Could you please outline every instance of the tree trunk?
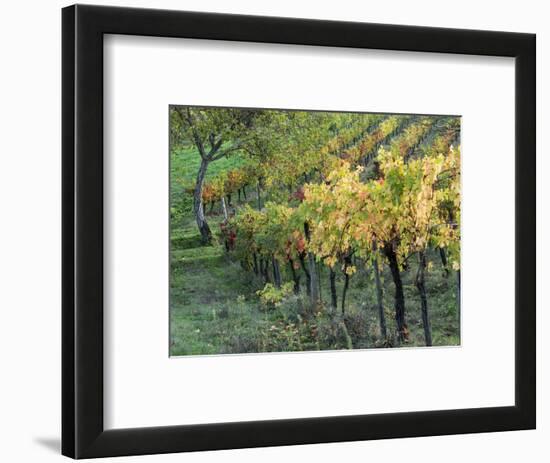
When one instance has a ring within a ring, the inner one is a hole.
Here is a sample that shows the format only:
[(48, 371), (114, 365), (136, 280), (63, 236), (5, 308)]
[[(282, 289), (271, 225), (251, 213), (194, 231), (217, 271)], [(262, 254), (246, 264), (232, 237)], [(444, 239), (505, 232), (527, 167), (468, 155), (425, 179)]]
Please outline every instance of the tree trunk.
[(290, 257), (289, 259), (289, 264), (291, 272), (292, 277), (294, 282), (294, 294), (297, 294), (296, 295), (300, 293), (300, 277), (295, 268), (294, 267), (294, 262)]
[(345, 305), (346, 297), (349, 286), (350, 275), (346, 272), (348, 268), (351, 263), (351, 256), (347, 255), (344, 259), (344, 285), (342, 295), (341, 312), (343, 316), (345, 313)]
[(238, 189), (238, 203), (241, 203), (241, 189)]
[(447, 259), (446, 256), (445, 249), (441, 247), (439, 247), (439, 251), (441, 260), (444, 270), (444, 274), (446, 278), (449, 276), (449, 272)]
[(425, 272), (426, 262), (425, 255), (423, 251), (418, 253), (418, 268), (415, 283), (419, 292), (421, 301), (421, 308), (425, 339), (426, 346), (432, 346), (432, 341), (430, 324), (429, 319), (427, 298), (425, 284)]
[(258, 270), (258, 265), (257, 256), (255, 252), (253, 254), (253, 269), (255, 274), (258, 275), (259, 269)]
[[(381, 335), (383, 339), (387, 339), (387, 332), (385, 316), (383, 304), (383, 293), (380, 276), (379, 269), (378, 260), (375, 254), (374, 258), (372, 263), (374, 272), (376, 288), (377, 304), (379, 319)], [(373, 248), (374, 253), (378, 252), (377, 251), (377, 247), (375, 242)]]
[(310, 278), (311, 292), (310, 290), (311, 303), (313, 307), (317, 306), (319, 302), (319, 291), (317, 274), (315, 266), (315, 258), (313, 253), (308, 252), (308, 258)]
[(246, 187), (246, 185), (242, 187), (242, 190), (245, 202), (247, 200)]
[(330, 271), (330, 279), (331, 301), (331, 306), (334, 312), (336, 312), (338, 304), (337, 303), (336, 279), (336, 274), (331, 266)]
[(260, 180), (258, 180), (257, 187), (257, 196), (258, 210), (261, 211), (261, 191)]
[[(312, 252), (308, 252), (307, 255), (308, 259), (308, 263), (310, 278), (310, 292), (311, 304), (314, 309), (319, 303), (319, 293), (318, 278), (315, 265), (315, 257)], [(310, 233), (309, 226), (306, 221), (304, 224), (304, 232), (307, 240), (309, 243)]]
[(227, 222), (228, 220), (228, 214), (226, 205), (224, 196), (223, 198), (222, 196), (221, 201), (222, 209), (224, 217), (224, 221)]
[(274, 280), (276, 287), (279, 288), (281, 287), (281, 277), (280, 273), (279, 264), (276, 258), (272, 254), (272, 264)]
[(260, 267), (262, 271), (262, 276), (263, 274), (265, 284), (272, 282), (270, 277), (269, 270), (269, 263), (267, 259), (262, 258), (260, 261)]
[(299, 259), (303, 270), (306, 276), (306, 292), (308, 296), (311, 296), (311, 276), (307, 268), (307, 266), (305, 260), (305, 253), (302, 253), (299, 255)]
[(395, 318), (397, 326), (397, 333), (399, 342), (408, 339), (408, 329), (405, 320), (405, 305), (402, 281), (397, 260), (397, 257), (392, 243), (387, 243), (384, 248), (384, 253), (388, 259), (391, 273), (395, 288), (394, 304), (395, 308)]
[(319, 297), (319, 301), (321, 305), (323, 304), (322, 289), (322, 269), (321, 264), (318, 260), (317, 263), (317, 277), (318, 283)]
[(195, 219), (201, 235), (201, 240), (203, 244), (209, 244), (212, 238), (212, 234), (204, 215), (204, 210), (202, 196), (205, 175), (208, 167), (209, 162), (202, 158), (200, 167), (197, 176), (193, 197), (193, 208)]

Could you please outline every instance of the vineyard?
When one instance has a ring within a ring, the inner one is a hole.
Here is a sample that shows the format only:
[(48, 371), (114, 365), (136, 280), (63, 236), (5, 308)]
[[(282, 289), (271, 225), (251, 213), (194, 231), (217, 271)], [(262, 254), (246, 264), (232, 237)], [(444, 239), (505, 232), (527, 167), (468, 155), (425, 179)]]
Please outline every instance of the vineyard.
[(170, 116), (170, 355), (188, 355), (460, 345), (460, 117), (184, 107), (172, 106)]

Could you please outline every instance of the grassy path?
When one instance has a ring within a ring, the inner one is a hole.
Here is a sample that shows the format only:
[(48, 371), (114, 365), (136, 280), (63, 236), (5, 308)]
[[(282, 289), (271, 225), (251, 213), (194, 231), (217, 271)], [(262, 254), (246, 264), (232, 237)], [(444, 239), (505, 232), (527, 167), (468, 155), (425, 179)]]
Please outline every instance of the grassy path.
[(171, 254), (171, 305), (170, 309), (171, 323), (171, 355), (202, 354), (221, 353), (240, 324), (253, 322), (253, 310), (244, 311), (237, 302), (238, 296), (251, 297), (247, 277), (239, 266), (230, 260), (225, 253), (222, 245), (201, 246), (194, 222), (189, 222), (175, 235), (179, 237), (172, 240), (173, 246)]

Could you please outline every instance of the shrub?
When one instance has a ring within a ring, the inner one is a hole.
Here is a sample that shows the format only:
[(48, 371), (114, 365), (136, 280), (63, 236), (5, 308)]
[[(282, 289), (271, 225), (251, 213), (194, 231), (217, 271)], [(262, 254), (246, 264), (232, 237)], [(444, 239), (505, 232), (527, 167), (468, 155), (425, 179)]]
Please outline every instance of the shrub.
[(279, 288), (270, 283), (267, 283), (262, 290), (259, 290), (255, 293), (258, 295), (263, 306), (267, 308), (274, 308), (280, 306), (283, 301), (293, 293), (293, 289), (294, 285), (293, 282), (287, 282)]

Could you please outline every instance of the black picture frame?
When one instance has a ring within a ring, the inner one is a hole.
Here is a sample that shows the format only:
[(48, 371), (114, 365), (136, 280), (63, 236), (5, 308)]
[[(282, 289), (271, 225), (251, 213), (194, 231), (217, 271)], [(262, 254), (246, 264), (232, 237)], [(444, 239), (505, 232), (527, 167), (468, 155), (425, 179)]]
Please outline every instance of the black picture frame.
[[(62, 9), (62, 254), (62, 453), (73, 458), (82, 458), (361, 440), (529, 429), (536, 426), (535, 348), (535, 282), (536, 278), (535, 209), (535, 35), (528, 34), (266, 17), (127, 8), (76, 5)], [(103, 64), (103, 34), (151, 36), (426, 52), (515, 57), (515, 166), (516, 172), (515, 245), (515, 406), (329, 417), (106, 430), (103, 425)]]

